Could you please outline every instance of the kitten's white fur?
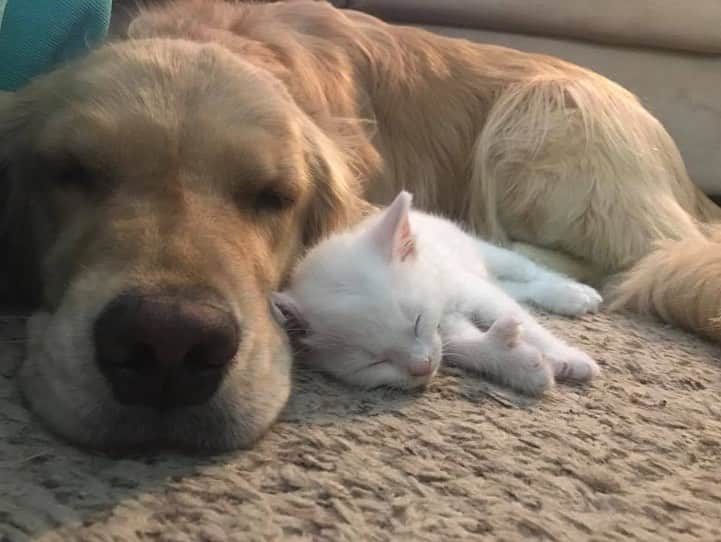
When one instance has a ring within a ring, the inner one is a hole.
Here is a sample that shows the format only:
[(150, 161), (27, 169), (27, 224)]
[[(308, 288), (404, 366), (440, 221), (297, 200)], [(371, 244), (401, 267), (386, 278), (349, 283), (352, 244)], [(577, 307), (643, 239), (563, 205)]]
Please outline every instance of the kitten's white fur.
[(552, 386), (555, 378), (588, 382), (600, 372), (595, 362), (585, 353), (568, 345), (541, 326), (518, 302), (530, 303), (559, 314), (574, 315), (597, 311), (602, 298), (594, 289), (542, 268), (521, 255), (481, 241), (449, 220), (411, 209), (411, 194), (402, 191), (390, 206), (350, 230), (332, 236), (311, 249), (295, 270), (287, 290), (272, 295), (273, 314), (289, 331), (299, 349), (301, 360), (350, 384), (368, 387), (385, 385), (408, 388), (426, 385), (437, 371), (442, 357), (448, 362), (481, 372), (524, 393), (539, 394)]

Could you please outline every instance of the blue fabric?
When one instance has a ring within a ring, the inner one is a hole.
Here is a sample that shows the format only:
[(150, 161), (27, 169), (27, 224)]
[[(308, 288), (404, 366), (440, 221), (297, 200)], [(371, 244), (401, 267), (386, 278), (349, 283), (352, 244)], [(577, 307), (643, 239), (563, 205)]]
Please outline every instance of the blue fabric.
[(2, 25), (3, 17), (6, 4), (6, 0), (0, 0), (0, 31), (2, 27)]
[(113, 0), (0, 0), (0, 90), (16, 90), (34, 77), (51, 70), (62, 62), (75, 58), (101, 42), (107, 34)]

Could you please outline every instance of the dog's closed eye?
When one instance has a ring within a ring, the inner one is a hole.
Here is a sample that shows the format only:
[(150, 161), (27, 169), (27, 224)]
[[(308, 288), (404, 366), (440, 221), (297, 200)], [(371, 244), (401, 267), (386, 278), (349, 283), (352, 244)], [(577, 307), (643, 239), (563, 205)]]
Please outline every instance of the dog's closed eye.
[(53, 179), (59, 186), (70, 188), (74, 188), (85, 191), (92, 191), (97, 185), (97, 175), (91, 169), (76, 158), (70, 157), (62, 160), (57, 163), (52, 174)]
[(104, 177), (97, 166), (69, 152), (62, 151), (48, 153), (42, 152), (26, 156), (23, 164), (34, 177), (44, 179), (48, 189), (59, 189), (69, 192), (74, 192), (90, 193), (99, 188)]
[(290, 206), (294, 203), (294, 199), (291, 196), (273, 188), (264, 188), (257, 193), (255, 199), (255, 206), (258, 211), (278, 211)]

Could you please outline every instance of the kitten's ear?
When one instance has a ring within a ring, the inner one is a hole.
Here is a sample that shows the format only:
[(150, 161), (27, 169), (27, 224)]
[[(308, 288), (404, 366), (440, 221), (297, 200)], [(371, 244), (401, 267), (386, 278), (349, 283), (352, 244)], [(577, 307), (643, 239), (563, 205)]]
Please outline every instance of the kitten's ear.
[(412, 195), (406, 191), (401, 191), (391, 204), (381, 213), (379, 221), (373, 226), (370, 233), (374, 243), (382, 252), (388, 261), (402, 261), (415, 258), (416, 254), (415, 237), (410, 226), (409, 214), (411, 209)]
[(283, 327), (290, 336), (301, 336), (306, 334), (309, 329), (308, 323), (304, 317), (301, 308), (291, 295), (285, 292), (272, 292), (270, 298), (271, 313), (277, 323)]

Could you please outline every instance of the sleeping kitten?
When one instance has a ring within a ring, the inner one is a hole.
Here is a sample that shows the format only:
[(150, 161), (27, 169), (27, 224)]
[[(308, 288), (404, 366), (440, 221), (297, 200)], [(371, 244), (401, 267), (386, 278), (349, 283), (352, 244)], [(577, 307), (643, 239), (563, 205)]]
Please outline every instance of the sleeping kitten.
[(594, 289), (542, 268), (520, 255), (484, 242), (463, 231), (451, 221), (411, 209), (411, 194), (402, 191), (389, 207), (350, 230), (335, 235), (316, 245), (298, 265), (285, 292), (272, 294), (271, 307), (276, 320), (285, 326), (298, 348), (301, 361), (351, 384), (369, 388), (385, 385), (410, 389), (428, 384), (443, 360), (479, 372), (525, 393), (539, 394), (551, 387), (555, 378), (587, 382), (600, 372), (596, 364), (587, 354), (570, 346), (542, 327), (518, 302), (529, 302), (556, 313), (575, 315), (596, 311), (602, 299)]

